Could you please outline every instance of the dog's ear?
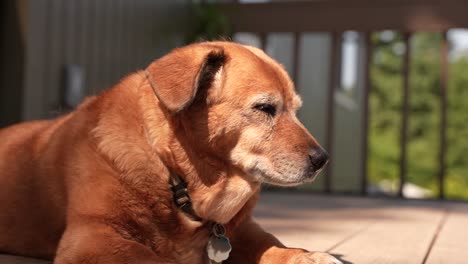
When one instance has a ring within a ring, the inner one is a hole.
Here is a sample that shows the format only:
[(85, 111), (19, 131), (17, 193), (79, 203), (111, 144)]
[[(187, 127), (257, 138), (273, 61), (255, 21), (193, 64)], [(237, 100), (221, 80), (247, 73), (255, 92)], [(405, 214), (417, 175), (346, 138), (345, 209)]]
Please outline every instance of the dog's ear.
[(172, 113), (176, 113), (188, 107), (194, 100), (200, 92), (200, 90), (211, 86), (216, 74), (224, 64), (226, 60), (226, 56), (222, 48), (214, 46), (195, 45), (175, 50), (151, 64), (146, 70), (147, 78), (155, 93), (162, 105)]

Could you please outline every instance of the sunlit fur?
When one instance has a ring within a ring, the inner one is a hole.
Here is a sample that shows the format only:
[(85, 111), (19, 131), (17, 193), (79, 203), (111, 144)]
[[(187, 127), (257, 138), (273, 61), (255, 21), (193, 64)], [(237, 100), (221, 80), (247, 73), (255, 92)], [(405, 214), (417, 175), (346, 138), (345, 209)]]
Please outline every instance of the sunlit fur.
[[(0, 137), (3, 143), (0, 147), (0, 252), (53, 259), (55, 264), (184, 263), (207, 263), (205, 248), (211, 232), (206, 220), (225, 224), (233, 248), (228, 263), (334, 263), (332, 256), (319, 258), (301, 249), (288, 249), (273, 236), (263, 231), (250, 217), (263, 182), (282, 185), (295, 185), (312, 179), (306, 165), (309, 148), (319, 145), (294, 116), (301, 102), (294, 90), (293, 84), (282, 67), (258, 49), (227, 42), (205, 42), (178, 49), (151, 64), (146, 70), (131, 74), (111, 89), (88, 99), (74, 111), (55, 120), (28, 122), (0, 130)], [(205, 222), (194, 221), (174, 205), (169, 182), (169, 172), (178, 173), (187, 183), (194, 210)], [(277, 104), (277, 114), (272, 118), (252, 107), (261, 100)], [(198, 88), (197, 80), (205, 80), (196, 74), (208, 63), (214, 63), (208, 70), (210, 84)]]

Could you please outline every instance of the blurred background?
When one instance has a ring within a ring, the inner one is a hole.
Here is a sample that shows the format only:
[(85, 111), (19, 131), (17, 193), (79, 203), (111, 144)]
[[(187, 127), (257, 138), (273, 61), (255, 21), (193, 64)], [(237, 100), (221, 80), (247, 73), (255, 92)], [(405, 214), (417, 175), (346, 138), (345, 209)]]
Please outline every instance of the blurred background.
[(299, 114), (304, 124), (331, 154), (332, 160), (327, 171), (313, 184), (301, 187), (295, 191), (362, 194), (417, 198), (468, 199), (468, 30), (467, 3), (459, 0), (327, 0), (295, 1), (215, 1), (97, 0), (2, 0), (0, 104), (0, 127), (27, 120), (55, 117), (72, 109), (86, 97), (111, 87), (127, 74), (146, 67), (150, 62), (177, 47), (199, 40), (226, 39), (259, 47), (283, 64), (294, 80), (305, 104)]

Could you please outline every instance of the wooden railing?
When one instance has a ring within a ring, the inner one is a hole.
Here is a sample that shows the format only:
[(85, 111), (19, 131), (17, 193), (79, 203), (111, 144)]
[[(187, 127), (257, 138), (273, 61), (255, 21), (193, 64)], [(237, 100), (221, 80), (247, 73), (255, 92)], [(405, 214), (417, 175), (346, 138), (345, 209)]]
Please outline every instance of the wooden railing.
[[(440, 150), (438, 156), (438, 185), (439, 189), (438, 198), (445, 198), (444, 188), (446, 169), (447, 88), (448, 74), (448, 50), (447, 31), (453, 28), (468, 27), (468, 18), (466, 11), (468, 7), (468, 1), (458, 0), (340, 0), (316, 0), (305, 2), (281, 2), (246, 4), (236, 3), (224, 3), (216, 4), (220, 11), (227, 16), (236, 32), (248, 32), (255, 33), (261, 36), (262, 47), (266, 47), (267, 34), (274, 32), (289, 32), (294, 34), (294, 42), (292, 78), (298, 80), (299, 39), (304, 32), (329, 32), (331, 36), (330, 72), (327, 96), (326, 147), (330, 153), (333, 149), (333, 140), (335, 115), (334, 102), (335, 90), (338, 85), (338, 52), (340, 43), (340, 33), (347, 30), (364, 32), (366, 49), (364, 91), (362, 127), (361, 166), (360, 193), (366, 194), (368, 183), (367, 168), (368, 146), (369, 106), (370, 78), (370, 59), (372, 52), (370, 37), (372, 32), (383, 30), (392, 30), (403, 32), (406, 48), (403, 57), (403, 66), (402, 71), (403, 79), (402, 124), (400, 134), (400, 146), (401, 150), (398, 195), (403, 198), (403, 187), (407, 180), (407, 165), (408, 127), (410, 84), (409, 78), (411, 50), (409, 44), (413, 32), (427, 31), (438, 32), (443, 35), (442, 47), (440, 51), (441, 63), (441, 90), (440, 103), (441, 107), (440, 124)], [(332, 171), (329, 167), (324, 183), (324, 192), (332, 192)]]

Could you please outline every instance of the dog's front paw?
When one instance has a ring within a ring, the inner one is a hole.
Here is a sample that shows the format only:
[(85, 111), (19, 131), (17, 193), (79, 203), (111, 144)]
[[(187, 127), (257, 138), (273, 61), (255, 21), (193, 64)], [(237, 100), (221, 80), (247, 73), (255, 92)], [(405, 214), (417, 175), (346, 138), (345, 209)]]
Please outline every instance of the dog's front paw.
[(296, 264), (343, 264), (343, 263), (331, 255), (326, 253), (320, 252), (307, 252), (309, 253), (305, 253), (298, 256), (293, 263)]

